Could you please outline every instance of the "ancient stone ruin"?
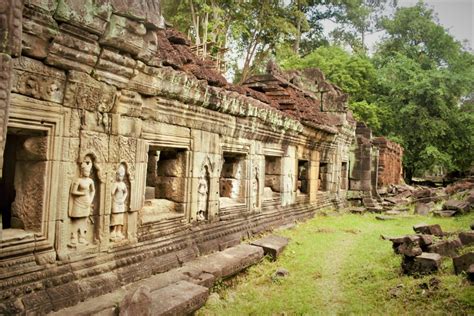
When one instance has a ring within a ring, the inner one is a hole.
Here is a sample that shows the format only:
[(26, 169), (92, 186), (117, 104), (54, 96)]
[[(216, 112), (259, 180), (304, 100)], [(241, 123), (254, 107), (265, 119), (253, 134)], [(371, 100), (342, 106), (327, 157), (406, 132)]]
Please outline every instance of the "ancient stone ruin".
[[(318, 69), (296, 72), (283, 72), (270, 63), (267, 75), (252, 76), (242, 87), (230, 84), (205, 61), (192, 54), (187, 38), (164, 24), (158, 0), (24, 0), (5, 0), (0, 5), (0, 205), (2, 213), (0, 236), (0, 314), (29, 313), (47, 313), (114, 290), (121, 286), (180, 266), (194, 258), (239, 244), (242, 238), (311, 216), (322, 207), (344, 205), (349, 189), (368, 199), (375, 198), (378, 169), (376, 143), (355, 140), (356, 123), (347, 108), (347, 95), (326, 80)], [(381, 178), (384, 185), (395, 180), (401, 169), (388, 167), (389, 158), (382, 158), (384, 171), (392, 176)], [(395, 152), (389, 145), (383, 145), (381, 152)]]

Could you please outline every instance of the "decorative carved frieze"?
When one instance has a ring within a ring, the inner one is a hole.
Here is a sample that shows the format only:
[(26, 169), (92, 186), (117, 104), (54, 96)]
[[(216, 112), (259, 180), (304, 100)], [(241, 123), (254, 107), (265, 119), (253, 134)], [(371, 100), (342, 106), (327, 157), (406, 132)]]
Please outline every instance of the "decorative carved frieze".
[(135, 177), (136, 162), (137, 150), (137, 139), (121, 136), (116, 137), (111, 137), (110, 142), (110, 152), (109, 156), (111, 161), (118, 162), (127, 162), (128, 171), (130, 178), (129, 180), (133, 181)]
[(114, 102), (116, 91), (115, 87), (105, 84), (94, 79), (85, 73), (74, 71), (69, 71), (67, 79), (67, 83), (64, 101), (64, 106), (87, 110), (93, 112), (107, 113), (112, 109)]
[(19, 58), (13, 59), (13, 66), (14, 70), (12, 80), (12, 91), (21, 94), (33, 97), (37, 99), (59, 103), (63, 101), (66, 76), (64, 72), (51, 67), (46, 66), (39, 61), (25, 57), (21, 57)]
[(98, 37), (83, 30), (67, 24), (62, 24), (60, 28), (61, 29), (61, 33), (55, 37), (49, 49), (48, 55), (46, 59), (46, 63), (67, 70), (76, 70), (88, 73), (92, 72), (93, 68), (97, 62), (100, 51), (99, 43), (97, 43)]
[(92, 154), (94, 157), (94, 165), (98, 170), (98, 175), (102, 182), (106, 182), (106, 172), (101, 165), (109, 161), (108, 146), (108, 135), (103, 133), (99, 133), (87, 131), (81, 131), (80, 144), (80, 157), (84, 157), (89, 154)]

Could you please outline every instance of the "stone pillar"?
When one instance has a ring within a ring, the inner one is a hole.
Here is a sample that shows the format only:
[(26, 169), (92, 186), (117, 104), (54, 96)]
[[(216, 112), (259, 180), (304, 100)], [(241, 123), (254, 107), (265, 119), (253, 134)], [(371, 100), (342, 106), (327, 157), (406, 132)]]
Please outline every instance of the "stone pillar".
[(23, 1), (17, 0), (2, 0), (0, 3), (0, 39), (2, 39), (0, 42), (0, 177), (2, 176), (3, 160), (3, 154), (5, 146), (7, 130), (11, 86), (12, 64), (11, 58), (20, 56), (21, 52), (22, 17), (23, 5)]
[(316, 202), (317, 200), (317, 196), (319, 188), (319, 182), (318, 184), (319, 174), (319, 165), (320, 161), (319, 152), (317, 151), (312, 151), (311, 154), (311, 159), (309, 165), (310, 165), (309, 178), (309, 190), (310, 202)]

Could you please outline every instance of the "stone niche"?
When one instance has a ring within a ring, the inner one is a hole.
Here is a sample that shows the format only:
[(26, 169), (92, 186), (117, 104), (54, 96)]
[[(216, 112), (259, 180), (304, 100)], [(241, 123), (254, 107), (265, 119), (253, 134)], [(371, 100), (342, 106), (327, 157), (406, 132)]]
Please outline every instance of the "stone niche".
[(42, 131), (14, 128), (9, 128), (7, 132), (6, 145), (4, 154), (3, 171), (3, 176), (0, 180), (0, 207), (2, 214), (2, 219), (3, 239), (7, 239), (21, 235), (39, 233), (42, 231), (42, 227), (45, 204), (45, 196), (46, 188), (48, 139), (46, 131)]
[(319, 176), (318, 180), (319, 184), (319, 191), (328, 191), (329, 189), (329, 185), (328, 181), (329, 175), (329, 164), (326, 162), (320, 162), (319, 165)]
[(281, 200), (282, 184), (282, 174), (281, 157), (271, 156), (265, 156), (265, 178), (264, 195), (263, 197), (264, 201), (277, 200)]
[(307, 195), (309, 192), (309, 162), (306, 160), (298, 160), (298, 164), (297, 183), (297, 193), (299, 194), (303, 194)]
[(223, 163), (219, 181), (220, 187), (220, 204), (221, 208), (237, 204), (245, 204), (246, 198), (246, 179), (247, 181), (246, 173), (246, 154), (223, 152)]
[(145, 199), (145, 205), (141, 212), (142, 223), (153, 222), (162, 219), (177, 216), (184, 216), (185, 206), (185, 189), (187, 152), (183, 149), (178, 149), (150, 146), (148, 154)]

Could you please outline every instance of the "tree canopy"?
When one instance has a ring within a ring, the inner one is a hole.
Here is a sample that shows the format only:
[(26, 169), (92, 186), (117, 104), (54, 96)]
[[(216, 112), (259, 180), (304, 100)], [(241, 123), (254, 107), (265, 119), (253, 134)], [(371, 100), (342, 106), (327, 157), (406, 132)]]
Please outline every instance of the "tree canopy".
[[(268, 59), (276, 59), (284, 69), (320, 68), (328, 79), (339, 86), (350, 95), (349, 104), (357, 119), (365, 122), (371, 127), (376, 135), (385, 135), (402, 144), (405, 149), (404, 162), (407, 178), (432, 173), (443, 173), (469, 170), (474, 164), (474, 55), (468, 51), (439, 24), (432, 10), (421, 2), (411, 7), (397, 8), (393, 15), (387, 16), (383, 10), (387, 5), (396, 6), (396, 1), (378, 0), (293, 0), (289, 1), (269, 0), (196, 0), (165, 1), (164, 10), (165, 16), (198, 44), (210, 39), (222, 45), (234, 47), (232, 56), (241, 62), (236, 64), (236, 82), (242, 82), (251, 75), (260, 71)], [(378, 44), (373, 55), (368, 55), (365, 45), (365, 35), (375, 30), (383, 30), (385, 35)], [(330, 35), (323, 32), (323, 20), (331, 20), (337, 26)]]

